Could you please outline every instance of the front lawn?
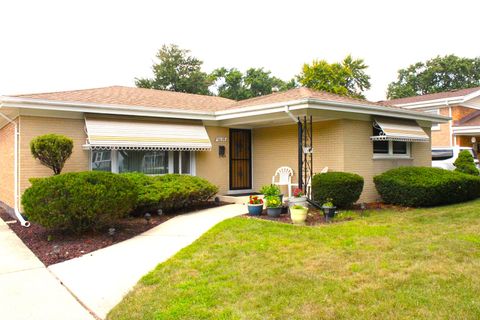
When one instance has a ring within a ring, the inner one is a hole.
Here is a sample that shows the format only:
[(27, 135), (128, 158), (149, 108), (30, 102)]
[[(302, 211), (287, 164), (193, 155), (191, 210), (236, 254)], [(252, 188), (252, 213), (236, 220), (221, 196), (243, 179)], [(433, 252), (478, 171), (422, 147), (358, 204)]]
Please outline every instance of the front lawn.
[(255, 219), (235, 218), (219, 224), (194, 243), (144, 277), (130, 294), (110, 312), (108, 319), (480, 319), (480, 200), (471, 203), (436, 208), (401, 211), (372, 211), (369, 216), (351, 221), (315, 227), (300, 227)]

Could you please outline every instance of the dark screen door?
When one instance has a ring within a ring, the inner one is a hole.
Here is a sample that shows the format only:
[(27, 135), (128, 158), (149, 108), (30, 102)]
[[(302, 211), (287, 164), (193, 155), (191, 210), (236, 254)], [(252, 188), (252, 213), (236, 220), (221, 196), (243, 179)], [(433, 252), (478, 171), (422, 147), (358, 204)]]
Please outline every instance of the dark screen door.
[(251, 161), (251, 130), (235, 129), (230, 129), (230, 148), (229, 152), (230, 162), (230, 190), (252, 189)]

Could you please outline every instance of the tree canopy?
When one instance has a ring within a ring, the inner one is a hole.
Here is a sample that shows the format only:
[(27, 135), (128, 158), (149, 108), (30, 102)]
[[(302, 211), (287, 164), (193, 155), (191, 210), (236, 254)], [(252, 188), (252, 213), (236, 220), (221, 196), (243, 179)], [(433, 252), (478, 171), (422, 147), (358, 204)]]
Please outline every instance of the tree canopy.
[(201, 94), (205, 95), (210, 94), (209, 87), (212, 83), (209, 75), (201, 70), (203, 62), (195, 57), (191, 56), (189, 50), (182, 49), (173, 44), (170, 45), (163, 45), (161, 49), (157, 53), (156, 57), (159, 61), (152, 66), (154, 78), (136, 78), (135, 83), (137, 87), (163, 90), (167, 90), (179, 92)]
[(317, 90), (325, 91), (341, 95), (364, 99), (365, 98), (363, 92), (371, 87), (370, 80), (370, 76), (364, 71), (368, 68), (363, 59), (353, 59), (349, 54), (342, 62), (330, 63), (325, 60), (315, 60), (310, 64), (304, 64), (301, 73), (296, 77), (301, 85)]
[(391, 99), (407, 97), (453, 90), (480, 86), (480, 57), (472, 58), (464, 58), (453, 55), (447, 55), (442, 57), (438, 56), (425, 62), (418, 62), (398, 71), (397, 81), (390, 83), (387, 90), (387, 97)]
[(244, 73), (235, 68), (228, 69), (223, 67), (215, 70), (210, 74), (216, 83), (216, 90), (219, 96), (236, 100), (241, 100), (268, 94), (277, 91), (287, 90), (296, 86), (296, 82), (293, 80), (286, 82), (276, 77), (272, 76), (270, 71), (266, 71), (262, 68), (250, 68)]

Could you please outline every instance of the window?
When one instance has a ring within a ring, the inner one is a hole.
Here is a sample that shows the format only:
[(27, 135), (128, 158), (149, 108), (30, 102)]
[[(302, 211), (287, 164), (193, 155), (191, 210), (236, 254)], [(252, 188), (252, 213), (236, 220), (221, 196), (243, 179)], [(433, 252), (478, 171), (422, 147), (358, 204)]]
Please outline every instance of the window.
[[(424, 112), (429, 113), (436, 115), (439, 115), (440, 114), (440, 110), (439, 109), (436, 109), (432, 110), (427, 110)], [(431, 128), (431, 129), (436, 131), (439, 130), (440, 130), (440, 124), (433, 124)]]
[(93, 151), (92, 152), (92, 170), (97, 171), (106, 171), (110, 172), (112, 168), (111, 163), (112, 165), (111, 156), (111, 150), (95, 150)]
[[(398, 141), (389, 141), (386, 140), (382, 141), (373, 141), (373, 150), (374, 158), (403, 158), (410, 157), (410, 143), (406, 142)], [(382, 131), (374, 126), (373, 129), (373, 136), (379, 136), (384, 135)]]
[(194, 154), (189, 151), (168, 151), (146, 150), (139, 150), (97, 151), (95, 150), (91, 152), (92, 158), (91, 169), (96, 170), (107, 171), (120, 173), (129, 172), (141, 172), (147, 174), (155, 175), (171, 173), (192, 174), (192, 162)]

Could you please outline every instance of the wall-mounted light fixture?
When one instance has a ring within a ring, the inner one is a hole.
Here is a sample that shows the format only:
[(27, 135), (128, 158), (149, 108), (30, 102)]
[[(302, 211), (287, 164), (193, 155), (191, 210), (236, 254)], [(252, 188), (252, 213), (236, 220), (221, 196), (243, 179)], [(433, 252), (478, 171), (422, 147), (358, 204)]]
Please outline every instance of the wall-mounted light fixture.
[(225, 146), (221, 145), (220, 147), (219, 145), (218, 152), (219, 157), (225, 157)]

